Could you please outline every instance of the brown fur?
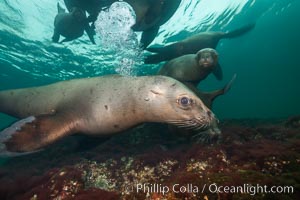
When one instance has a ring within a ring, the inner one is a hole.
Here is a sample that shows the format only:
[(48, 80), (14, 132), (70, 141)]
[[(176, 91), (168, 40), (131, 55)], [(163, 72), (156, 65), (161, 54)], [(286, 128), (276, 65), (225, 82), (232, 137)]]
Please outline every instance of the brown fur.
[[(198, 85), (200, 81), (204, 80), (209, 74), (215, 70), (221, 70), (216, 68), (219, 68), (218, 61), (218, 53), (213, 49), (207, 48), (199, 51), (195, 54), (190, 54), (186, 55), (173, 59), (168, 62), (159, 70), (158, 74), (168, 76), (180, 81), (185, 82), (190, 82)], [(218, 74), (220, 79), (223, 75)]]

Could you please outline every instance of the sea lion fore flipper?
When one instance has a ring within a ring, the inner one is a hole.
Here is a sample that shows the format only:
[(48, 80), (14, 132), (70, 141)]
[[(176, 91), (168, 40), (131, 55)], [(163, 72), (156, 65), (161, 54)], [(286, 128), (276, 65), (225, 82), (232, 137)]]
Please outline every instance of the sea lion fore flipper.
[(145, 49), (147, 50), (147, 51), (155, 53), (159, 53), (162, 52), (163, 48), (164, 47), (150, 47)]
[(218, 80), (222, 80), (223, 78), (223, 72), (221, 67), (219, 63), (215, 66), (215, 67), (213, 71), (212, 72), (217, 79)]
[(57, 43), (59, 42), (60, 34), (58, 30), (57, 32), (57, 26), (56, 28), (57, 24), (57, 20), (58, 22), (59, 20), (60, 17), (59, 17), (61, 13), (65, 13), (65, 9), (62, 8), (59, 3), (57, 3), (57, 7), (58, 13), (56, 17), (55, 16), (54, 27), (54, 33), (52, 37), (52, 41)]
[(205, 99), (206, 97), (208, 104), (207, 102), (207, 107), (212, 108), (212, 104), (215, 98), (228, 92), (234, 82), (236, 78), (236, 74), (234, 74), (232, 78), (222, 89), (216, 90), (212, 92), (203, 93), (204, 96), (205, 94)]
[(93, 44), (96, 44), (94, 39), (95, 31), (96, 30), (93, 30), (92, 26), (91, 26), (87, 23), (85, 26), (85, 31), (87, 34), (90, 40)]
[(155, 27), (152, 27), (152, 28), (145, 31), (143, 31), (141, 38), (141, 44), (143, 49), (145, 49), (154, 39), (158, 33), (159, 29), (159, 26)]
[(61, 43), (71, 41), (74, 39), (72, 38), (67, 38), (63, 39), (63, 40), (58, 43)]
[(20, 127), (27, 123), (30, 123), (33, 119), (33, 117), (32, 116), (18, 121), (14, 123), (14, 124), (0, 132), (0, 157), (6, 157), (19, 156), (29, 154), (36, 152), (37, 151), (25, 152), (9, 152), (7, 148), (5, 142), (10, 140), (10, 139), (16, 132)]
[[(145, 64), (155, 64), (163, 61), (170, 60), (175, 57), (176, 57), (177, 52), (176, 51), (177, 46), (173, 44), (162, 47), (155, 47), (147, 48), (146, 50), (157, 54), (154, 54), (146, 56), (145, 60)], [(172, 52), (173, 53), (170, 53), (168, 52)], [(177, 57), (179, 57), (178, 55)]]
[(237, 75), (235, 74), (234, 74), (231, 80), (227, 83), (223, 89), (224, 91), (223, 90), (224, 93), (223, 94), (227, 93), (231, 87), (235, 80)]
[(57, 29), (54, 29), (54, 33), (52, 37), (52, 41), (56, 43), (60, 42), (59, 41), (60, 35), (56, 30)]
[(76, 127), (77, 123), (73, 121), (71, 117), (63, 114), (44, 114), (46, 115), (32, 116), (28, 117), (15, 123), (9, 127), (0, 132), (0, 155), (11, 155), (15, 156), (19, 154), (23, 154), (25, 152), (30, 152), (39, 150), (43, 147), (47, 145), (51, 144), (61, 138), (76, 132)]

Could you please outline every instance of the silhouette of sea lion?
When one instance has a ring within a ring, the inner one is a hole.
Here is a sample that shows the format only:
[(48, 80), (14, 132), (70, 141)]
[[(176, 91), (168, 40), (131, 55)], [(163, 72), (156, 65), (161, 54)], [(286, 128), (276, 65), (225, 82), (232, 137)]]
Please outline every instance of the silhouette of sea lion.
[[(135, 31), (142, 31), (141, 42), (142, 48), (145, 48), (153, 41), (157, 34), (160, 26), (170, 19), (180, 5), (181, 0), (122, 0), (131, 6), (135, 12), (136, 16), (136, 23), (131, 27)], [(105, 9), (111, 6), (115, 2), (120, 2), (117, 0), (64, 0), (66, 6), (71, 13), (72, 8), (77, 7), (89, 13), (88, 21), (93, 23), (91, 28), (94, 28), (94, 24), (100, 11)]]
[(93, 32), (90, 26), (89, 25), (85, 12), (79, 8), (75, 7), (74, 6), (70, 12), (71, 13), (66, 13), (64, 9), (57, 3), (58, 14), (56, 16), (54, 22), (54, 33), (52, 39), (53, 42), (59, 42), (60, 35), (64, 36), (66, 38), (61, 41), (62, 42), (70, 41), (81, 37), (84, 33), (85, 30), (88, 35), (90, 40), (94, 45), (95, 43), (93, 36)]
[(145, 48), (153, 41), (157, 34), (159, 30), (160, 26), (167, 22), (173, 15), (179, 6), (182, 0), (123, 0), (131, 5), (134, 10), (136, 14), (136, 23), (131, 27), (135, 31), (143, 31), (141, 38), (141, 43), (143, 48)]
[(69, 12), (75, 7), (77, 7), (85, 11), (89, 14), (88, 19), (89, 22), (95, 22), (100, 11), (106, 9), (111, 6), (112, 3), (119, 1), (117, 0), (64, 0), (64, 2)]
[(205, 48), (211, 48), (215, 49), (218, 43), (221, 39), (238, 37), (248, 32), (254, 28), (255, 24), (251, 24), (236, 30), (228, 32), (205, 32), (194, 35), (183, 40), (163, 47), (157, 48), (147, 48), (147, 50), (157, 54), (150, 55), (146, 57), (145, 62), (147, 64), (151, 64), (158, 63), (162, 61), (170, 60), (177, 57), (188, 54), (194, 54), (198, 51)]

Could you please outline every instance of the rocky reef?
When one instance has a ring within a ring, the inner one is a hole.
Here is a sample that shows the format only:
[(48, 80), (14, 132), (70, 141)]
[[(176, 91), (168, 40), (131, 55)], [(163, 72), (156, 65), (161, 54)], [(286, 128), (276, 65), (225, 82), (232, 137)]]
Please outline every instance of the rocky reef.
[(194, 138), (170, 134), (165, 125), (155, 124), (146, 124), (129, 131), (110, 138), (92, 138), (81, 136), (73, 136), (65, 139), (41, 152), (25, 156), (7, 159), (0, 168), (0, 199), (7, 200), (66, 200), (73, 199), (77, 200), (96, 199), (106, 200), (131, 199), (175, 200), (180, 199), (194, 200), (198, 199), (211, 200), (223, 200), (232, 199), (236, 200), (251, 199), (299, 199), (300, 195), (300, 135), (299, 116), (281, 120), (260, 120), (256, 119), (234, 120), (225, 120), (221, 122), (222, 138), (216, 143), (200, 143)]

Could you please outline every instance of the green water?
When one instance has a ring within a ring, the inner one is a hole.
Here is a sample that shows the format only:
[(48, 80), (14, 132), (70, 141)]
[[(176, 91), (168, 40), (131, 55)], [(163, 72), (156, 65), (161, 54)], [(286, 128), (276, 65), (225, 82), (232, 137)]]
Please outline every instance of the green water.
[[(280, 118), (300, 114), (300, 94), (299, 85), (300, 81), (299, 52), (300, 41), (299, 36), (299, 14), (300, 2), (296, 0), (256, 1), (225, 1), (218, 4), (213, 1), (187, 1), (182, 2), (176, 14), (162, 27), (156, 39), (152, 44), (165, 44), (183, 39), (188, 36), (204, 31), (225, 31), (232, 30), (250, 23), (256, 23), (255, 29), (245, 35), (238, 38), (222, 40), (216, 48), (220, 55), (220, 60), (224, 73), (224, 80), (219, 82), (211, 75), (199, 85), (202, 90), (212, 90), (222, 87), (236, 72), (237, 78), (230, 91), (225, 95), (218, 98), (215, 102), (213, 110), (220, 119), (229, 118)], [(40, 1), (36, 0), (28, 2), (10, 0), (0, 2), (0, 86), (1, 90), (41, 85), (67, 79), (95, 76), (114, 73), (134, 75), (150, 75), (155, 74), (162, 64), (150, 65), (143, 64), (142, 60), (146, 52), (139, 52), (128, 43), (118, 47), (115, 38), (110, 38), (109, 43), (104, 43), (99, 35), (97, 45), (90, 45), (86, 36), (75, 41), (61, 45), (53, 44), (51, 40), (53, 29), (53, 20), (56, 13), (56, 2)], [(2, 114), (0, 128), (6, 127), (14, 119)], [(120, 66), (120, 60), (125, 58), (133, 62), (125, 66)], [(140, 36), (138, 32), (135, 38), (131, 39), (137, 41)], [(112, 48), (113, 44), (118, 48)], [(62, 5), (64, 1), (59, 1)], [(119, 30), (114, 30), (117, 34)]]

